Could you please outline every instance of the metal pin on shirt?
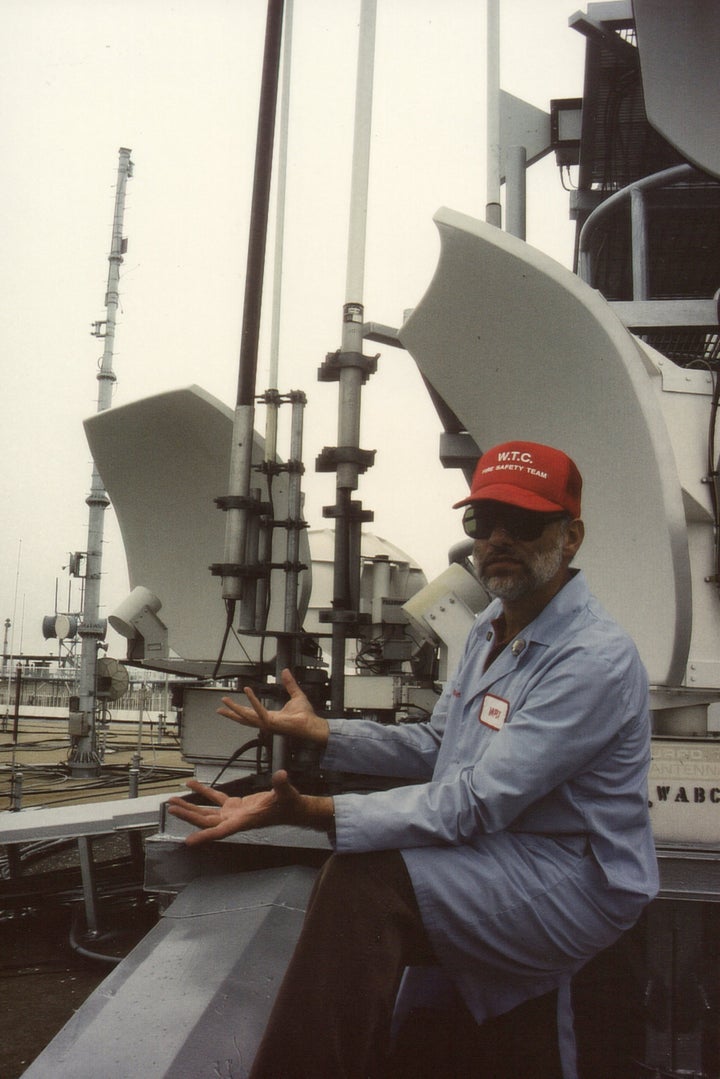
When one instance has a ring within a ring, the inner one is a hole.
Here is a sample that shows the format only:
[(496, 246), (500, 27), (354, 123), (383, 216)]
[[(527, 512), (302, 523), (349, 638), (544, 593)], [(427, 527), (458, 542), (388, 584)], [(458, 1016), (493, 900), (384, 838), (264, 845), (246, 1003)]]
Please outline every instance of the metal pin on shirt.
[(516, 657), (520, 655), (524, 651), (526, 644), (525, 640), (521, 638), (517, 638), (513, 643), (511, 647), (512, 654)]

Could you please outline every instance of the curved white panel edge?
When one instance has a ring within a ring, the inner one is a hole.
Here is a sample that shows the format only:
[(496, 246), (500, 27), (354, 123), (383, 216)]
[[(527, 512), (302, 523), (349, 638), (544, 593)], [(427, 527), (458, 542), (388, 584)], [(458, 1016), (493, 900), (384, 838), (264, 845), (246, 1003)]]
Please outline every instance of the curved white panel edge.
[[(509, 439), (527, 439), (557, 445), (574, 457), (584, 477), (583, 513), (588, 535), (576, 562), (586, 570), (593, 591), (634, 638), (655, 684), (679, 685), (684, 677), (692, 626), (692, 587), (682, 494), (675, 458), (659, 403), (660, 378), (650, 356), (642, 352), (602, 297), (568, 270), (524, 242), (468, 216), (443, 208), (434, 217), (442, 239), (439, 264), (428, 290), (399, 334), (427, 379), (464, 424), (482, 449)], [(466, 493), (460, 475), (458, 497)]]
[[(92, 454), (117, 516), (125, 549), (131, 588), (141, 584), (157, 595), (163, 604), (159, 615), (168, 628), (170, 649), (186, 660), (215, 660), (226, 624), (220, 581), (212, 576), (208, 567), (223, 558), (225, 518), (213, 500), (226, 493), (233, 422), (232, 410), (196, 385), (160, 394), (96, 414), (83, 423)], [(270, 625), (283, 629), (284, 575), (279, 571), (273, 573)], [(272, 482), (276, 517), (287, 517), (287, 477), (282, 473)], [(230, 635), (225, 656), (226, 661), (246, 661), (248, 656)], [(273, 561), (285, 560), (284, 530), (276, 530), (273, 546)], [(253, 660), (259, 653), (259, 639), (243, 638), (243, 645)], [(301, 533), (301, 561), (310, 566), (309, 547), (305, 533)], [(264, 442), (256, 433), (254, 443), (255, 460), (262, 460)], [(301, 601), (306, 603), (309, 590), (309, 572), (304, 572)], [(272, 659), (272, 646), (265, 649), (265, 659)], [(266, 491), (264, 478), (257, 483)]]

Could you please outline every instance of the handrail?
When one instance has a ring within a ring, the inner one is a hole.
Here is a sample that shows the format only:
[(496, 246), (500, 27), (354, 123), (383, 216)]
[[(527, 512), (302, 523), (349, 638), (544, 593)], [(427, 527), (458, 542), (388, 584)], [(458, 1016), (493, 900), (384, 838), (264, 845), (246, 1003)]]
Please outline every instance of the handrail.
[[(618, 205), (630, 199), (632, 216), (631, 237), (644, 247), (645, 229), (642, 195), (648, 191), (660, 186), (677, 183), (693, 176), (705, 175), (690, 164), (681, 164), (663, 170), (635, 181), (609, 197), (591, 212), (581, 229), (578, 242), (578, 276), (592, 287), (592, 275), (588, 253), (590, 240), (594, 232), (604, 219), (612, 214)], [(648, 296), (635, 294), (645, 292), (646, 276), (642, 262), (637, 268), (633, 257), (633, 299), (642, 299)]]

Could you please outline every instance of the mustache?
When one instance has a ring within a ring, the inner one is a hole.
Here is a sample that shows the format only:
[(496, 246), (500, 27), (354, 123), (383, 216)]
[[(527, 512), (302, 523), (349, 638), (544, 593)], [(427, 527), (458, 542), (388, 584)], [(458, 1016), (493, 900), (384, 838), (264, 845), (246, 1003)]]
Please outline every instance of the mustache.
[(507, 560), (525, 566), (525, 561), (519, 557), (510, 544), (499, 545), (486, 552), (484, 558), (480, 560), (476, 558), (476, 563), (480, 572), (482, 572), (494, 562)]

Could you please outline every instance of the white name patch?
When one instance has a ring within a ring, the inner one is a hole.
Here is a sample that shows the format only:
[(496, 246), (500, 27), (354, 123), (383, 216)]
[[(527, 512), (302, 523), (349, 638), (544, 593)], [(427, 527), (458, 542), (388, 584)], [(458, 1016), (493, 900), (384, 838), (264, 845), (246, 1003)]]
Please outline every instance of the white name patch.
[(479, 721), (485, 725), (495, 730), (500, 730), (505, 723), (509, 710), (509, 701), (487, 693), (483, 699), (479, 715)]

